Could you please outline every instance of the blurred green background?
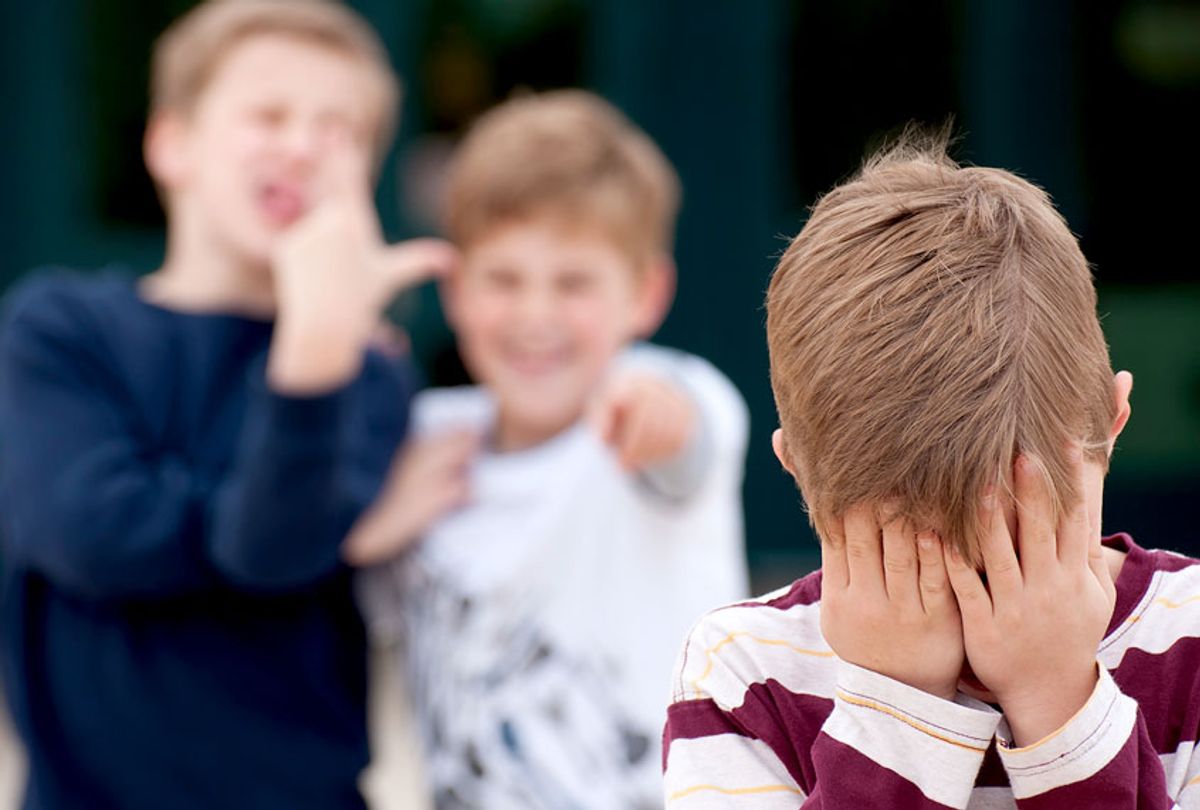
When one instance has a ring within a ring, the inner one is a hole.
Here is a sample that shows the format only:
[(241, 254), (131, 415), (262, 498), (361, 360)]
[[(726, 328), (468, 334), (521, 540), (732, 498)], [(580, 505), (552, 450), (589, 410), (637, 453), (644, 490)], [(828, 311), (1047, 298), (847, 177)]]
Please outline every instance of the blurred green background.
[[(838, 0), (358, 0), (352, 3), (380, 30), (407, 85), (400, 140), (385, 168), (378, 199), (385, 229), (395, 238), (436, 231), (437, 170), (454, 140), (480, 111), (522, 88), (589, 86), (617, 104), (659, 141), (682, 175), (686, 195), (678, 232), (679, 296), (658, 340), (707, 356), (736, 382), (750, 404), (753, 424), (745, 498), (751, 559), (760, 588), (784, 581), (814, 565), (816, 550), (791, 483), (777, 468), (768, 440), (776, 421), (768, 383), (761, 302), (771, 266), (819, 193), (854, 170), (864, 153), (909, 120), (938, 123), (954, 116), (960, 160), (1012, 169), (1049, 189), (1093, 262), (1114, 363), (1135, 373), (1134, 418), (1120, 443), (1109, 484), (1106, 526), (1130, 530), (1145, 543), (1200, 554), (1191, 508), (1200, 494), (1200, 279), (1195, 242), (1199, 179), (1191, 121), (1200, 107), (1200, 8), (1197, 4), (1050, 0)], [(119, 262), (140, 271), (155, 268), (162, 252), (162, 219), (140, 156), (150, 43), (168, 22), (193, 4), (182, 0), (58, 0), (48, 3), (3, 3), (5, 120), (0, 158), (6, 183), (0, 286), (49, 263), (89, 269)], [(431, 289), (402, 301), (396, 314), (410, 328), (418, 354), (434, 382), (456, 379), (452, 350)]]

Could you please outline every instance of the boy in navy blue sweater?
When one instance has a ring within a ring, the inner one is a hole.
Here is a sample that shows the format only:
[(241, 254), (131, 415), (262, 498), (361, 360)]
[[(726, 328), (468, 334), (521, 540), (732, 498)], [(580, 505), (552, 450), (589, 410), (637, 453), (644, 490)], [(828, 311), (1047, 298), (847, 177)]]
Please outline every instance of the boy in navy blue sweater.
[[(371, 206), (370, 175), (389, 139), (397, 95), (396, 80), (374, 33), (354, 14), (334, 3), (273, 0), (216, 1), (179, 20), (157, 44), (145, 158), (168, 212), (168, 246), (163, 267), (137, 283), (115, 276), (37, 278), (12, 295), (0, 332), (0, 532), (4, 539), (3, 680), (31, 761), (25, 808), (362, 808), (356, 780), (366, 761), (364, 632), (350, 596), (348, 563), (367, 563), (390, 549), (357, 549), (343, 539), (382, 485), (405, 427), (412, 376), (404, 358), (368, 348), (381, 311), (395, 292), (453, 263), (451, 248), (429, 240), (386, 246)], [(445, 449), (440, 475), (453, 476), (466, 441)]]

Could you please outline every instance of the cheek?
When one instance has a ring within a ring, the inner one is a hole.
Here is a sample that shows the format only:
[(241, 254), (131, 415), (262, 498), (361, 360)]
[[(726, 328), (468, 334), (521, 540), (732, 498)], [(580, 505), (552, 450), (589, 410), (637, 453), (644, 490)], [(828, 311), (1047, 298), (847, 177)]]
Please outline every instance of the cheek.
[(219, 194), (236, 194), (245, 183), (248, 174), (256, 164), (254, 157), (256, 151), (250, 136), (234, 132), (229, 132), (219, 139), (214, 139), (204, 145), (204, 149), (198, 150), (194, 158), (194, 166), (198, 175), (203, 178), (202, 183), (209, 186), (212, 192)]
[(468, 293), (460, 298), (455, 307), (453, 327), (459, 342), (464, 348), (474, 353), (497, 347), (507, 325), (510, 321), (509, 308), (504, 301), (486, 296), (474, 296)]
[(230, 123), (218, 136), (213, 138), (208, 158), (215, 163), (222, 165), (225, 173), (234, 173), (252, 167), (253, 162), (262, 159), (263, 155), (269, 151), (271, 136), (264, 128), (249, 122)]
[(574, 306), (564, 307), (564, 312), (578, 338), (596, 353), (610, 354), (624, 344), (632, 335), (632, 307), (626, 302), (615, 297), (606, 299), (583, 301)]

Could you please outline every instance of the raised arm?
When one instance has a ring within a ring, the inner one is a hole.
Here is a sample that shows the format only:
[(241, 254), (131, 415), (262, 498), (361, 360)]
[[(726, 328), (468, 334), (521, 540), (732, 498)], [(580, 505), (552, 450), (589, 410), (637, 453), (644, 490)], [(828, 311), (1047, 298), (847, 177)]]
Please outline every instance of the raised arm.
[(925, 810), (966, 807), (985, 752), (1000, 718), (997, 712), (960, 695), (948, 701), (879, 674), (838, 660), (819, 632), (819, 602), (780, 608), (758, 604), (740, 605), (713, 612), (694, 629), (681, 656), (664, 736), (667, 808), (848, 808), (881, 807)]
[(369, 505), (386, 476), (390, 458), (403, 437), (408, 399), (414, 383), (406, 365), (380, 360), (366, 365), (355, 381), (329, 393), (310, 396), (290, 396), (275, 392), (259, 380), (255, 380), (233, 467), (214, 492), (209, 510), (208, 554), (225, 579), (244, 587), (276, 589), (303, 586), (338, 569), (345, 539)]
[(1121, 693), (1106, 670), (1101, 669), (1097, 685), (1085, 706), (1067, 724), (1034, 745), (1021, 748), (1000, 746), (1000, 755), (1009, 776), (1018, 808), (1025, 810), (1046, 810), (1064, 807), (1084, 807), (1099, 810), (1168, 810), (1200, 807), (1200, 794), (1193, 790), (1200, 782), (1193, 770), (1189, 772), (1191, 792), (1186, 781), (1177, 801), (1169, 795), (1162, 763), (1151, 742), (1145, 722), (1135, 701)]
[(1015, 543), (997, 499), (985, 496), (983, 507), (987, 530), (980, 541), (987, 582), (958, 556), (947, 555), (947, 566), (963, 619), (965, 648), (973, 670), (997, 698), (1007, 722), (1000, 753), (1020, 808), (1085, 807), (1100, 810), (1136, 808), (1167, 810), (1176, 804), (1168, 794), (1164, 769), (1150, 741), (1136, 701), (1121, 693), (1106, 669), (1098, 664), (1096, 652), (1114, 611), (1115, 587), (1101, 547), (1099, 503), (1103, 472), (1075, 447), (1070, 455), (1079, 499), (1057, 522), (1049, 480), (1038, 461), (1022, 454), (1014, 463), (1013, 476), (1017, 535)]
[[(731, 796), (751, 808), (758, 793), (793, 791), (779, 806), (795, 807), (799, 795), (805, 808), (965, 808), (1001, 715), (995, 710), (956, 692), (963, 655), (958, 615), (947, 582), (938, 538), (894, 519), (881, 527), (873, 509), (856, 505), (839, 522), (838, 534), (822, 543), (821, 599), (780, 609), (774, 606), (736, 606), (713, 613), (695, 629), (682, 657), (667, 729), (667, 792), (680, 807), (737, 806)], [(707, 795), (711, 804), (682, 804), (685, 795)]]
[(611, 446), (624, 466), (638, 475), (650, 491), (669, 500), (684, 501), (697, 496), (712, 477), (711, 470), (742, 470), (748, 431), (748, 418), (745, 403), (732, 383), (704, 359), (678, 351), (646, 344), (632, 348), (622, 358), (608, 383), (593, 402), (589, 413), (603, 440)]

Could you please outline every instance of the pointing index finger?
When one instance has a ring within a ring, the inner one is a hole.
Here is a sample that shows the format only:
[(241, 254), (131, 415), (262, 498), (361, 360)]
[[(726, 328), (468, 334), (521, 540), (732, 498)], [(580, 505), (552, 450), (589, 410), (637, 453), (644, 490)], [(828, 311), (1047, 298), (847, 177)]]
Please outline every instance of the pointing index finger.
[(359, 204), (370, 204), (373, 199), (369, 160), (363, 150), (355, 148), (349, 137), (336, 140), (330, 147), (324, 161), (322, 190), (329, 199), (349, 200)]

